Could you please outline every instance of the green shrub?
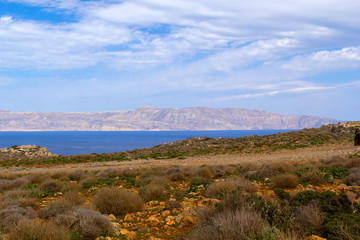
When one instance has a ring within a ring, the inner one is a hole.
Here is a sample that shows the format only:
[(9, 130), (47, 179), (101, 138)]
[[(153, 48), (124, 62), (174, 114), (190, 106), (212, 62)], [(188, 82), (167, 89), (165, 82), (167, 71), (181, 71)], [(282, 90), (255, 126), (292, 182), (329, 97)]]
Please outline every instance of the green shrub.
[(360, 216), (357, 212), (353, 214), (344, 214), (332, 215), (326, 218), (323, 227), (324, 236), (328, 239), (339, 240), (349, 240), (360, 239)]
[(284, 190), (280, 188), (274, 188), (273, 190), (277, 198), (281, 200), (290, 200), (290, 194)]

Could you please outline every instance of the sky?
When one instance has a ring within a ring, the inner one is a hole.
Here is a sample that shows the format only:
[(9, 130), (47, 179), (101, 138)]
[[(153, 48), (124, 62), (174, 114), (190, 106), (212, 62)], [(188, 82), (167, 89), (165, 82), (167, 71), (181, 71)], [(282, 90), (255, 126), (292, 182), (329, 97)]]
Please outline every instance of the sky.
[(340, 120), (360, 120), (360, 1), (348, 0), (319, 0), (315, 1), (303, 0), (254, 0), (250, 1), (234, 0), (98, 0), (0, 0), (0, 108), (15, 111), (34, 111), (93, 112), (129, 110), (145, 105), (176, 108), (202, 106), (216, 108), (231, 107), (263, 110), (289, 115), (310, 115), (330, 117)]

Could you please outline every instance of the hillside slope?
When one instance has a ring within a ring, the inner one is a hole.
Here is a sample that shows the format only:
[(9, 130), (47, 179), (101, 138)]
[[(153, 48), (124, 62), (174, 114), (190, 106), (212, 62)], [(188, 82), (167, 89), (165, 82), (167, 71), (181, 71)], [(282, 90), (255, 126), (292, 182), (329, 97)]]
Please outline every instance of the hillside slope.
[(297, 129), (317, 127), (338, 122), (337, 120), (323, 117), (305, 116), (287, 116), (269, 112), (236, 108), (221, 108), (217, 109), (201, 107), (185, 108), (176, 109), (172, 108), (157, 108), (145, 106), (132, 111), (94, 112), (76, 113), (54, 112), (20, 112), (0, 111), (0, 131), (134, 131), (183, 130), (245, 130), (268, 129)]

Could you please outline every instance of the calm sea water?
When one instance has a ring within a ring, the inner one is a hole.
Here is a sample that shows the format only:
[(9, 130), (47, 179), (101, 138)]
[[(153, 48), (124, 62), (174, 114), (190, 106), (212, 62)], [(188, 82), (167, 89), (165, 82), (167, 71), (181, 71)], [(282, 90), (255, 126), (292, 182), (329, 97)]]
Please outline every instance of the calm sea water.
[(106, 132), (89, 132), (85, 131), (51, 132), (0, 132), (0, 148), (9, 147), (15, 145), (36, 145), (48, 148), (50, 152), (62, 155), (68, 155), (90, 153), (105, 153), (123, 151), (138, 148), (145, 148), (155, 146), (164, 143), (193, 137), (236, 138), (254, 135), (268, 135), (277, 133), (291, 131), (289, 130), (229, 130), (225, 131), (159, 131), (155, 132), (143, 131), (128, 131)]

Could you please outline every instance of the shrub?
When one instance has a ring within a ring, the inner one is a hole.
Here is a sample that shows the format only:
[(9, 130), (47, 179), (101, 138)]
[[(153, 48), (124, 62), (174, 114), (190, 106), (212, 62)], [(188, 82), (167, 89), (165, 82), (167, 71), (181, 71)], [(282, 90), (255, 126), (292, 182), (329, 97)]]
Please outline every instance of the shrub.
[(205, 224), (201, 224), (195, 228), (187, 239), (192, 240), (204, 240), (231, 239), (245, 240), (252, 239), (265, 239), (263, 235), (269, 228), (260, 215), (255, 212), (243, 209), (234, 212), (230, 211), (221, 212), (215, 215), (211, 220), (206, 222)]
[(360, 233), (360, 215), (357, 213), (353, 214), (343, 214), (333, 215), (326, 218), (323, 227), (323, 231), (324, 235), (327, 239), (342, 240), (348, 240), (359, 239)]
[(12, 228), (8, 237), (9, 240), (66, 240), (70, 240), (70, 235), (69, 231), (65, 228), (61, 226), (57, 226), (57, 225), (51, 222), (44, 222), (33, 220), (26, 219), (22, 219), (18, 222), (17, 226)]
[(319, 192), (306, 190), (307, 191), (304, 191), (297, 193), (291, 203), (291, 205), (296, 206), (307, 205), (311, 202), (315, 200), (321, 199), (320, 198), (320, 194)]
[(77, 170), (73, 172), (69, 174), (68, 173), (68, 178), (72, 181), (79, 181), (85, 177), (85, 172), (81, 170)]
[(195, 170), (194, 170), (192, 175), (198, 177), (206, 178), (208, 179), (212, 178), (212, 175), (210, 169), (207, 167), (197, 167), (199, 168), (195, 168)]
[(185, 175), (183, 171), (179, 168), (175, 167), (172, 167), (168, 169), (167, 168), (166, 173), (172, 181), (176, 181), (183, 180), (185, 177)]
[(152, 200), (163, 200), (167, 197), (166, 188), (163, 186), (152, 183), (140, 188), (139, 193), (139, 194), (143, 199), (146, 202)]
[(167, 201), (165, 205), (165, 209), (163, 210), (168, 210), (172, 211), (174, 209), (180, 209), (182, 208), (181, 204), (175, 201), (170, 200), (172, 201)]
[(294, 221), (294, 217), (290, 207), (288, 203), (283, 201), (268, 201), (261, 197), (256, 195), (251, 195), (248, 199), (249, 205), (250, 203), (251, 208), (260, 213), (263, 219), (267, 221), (270, 225), (279, 229), (284, 230), (290, 229)]
[(0, 191), (8, 190), (16, 188), (20, 188), (29, 184), (30, 184), (30, 182), (28, 178), (26, 178), (22, 177), (24, 178), (19, 178), (11, 180), (5, 179), (0, 179)]
[(123, 214), (136, 211), (141, 209), (143, 205), (143, 202), (139, 196), (135, 193), (114, 187), (105, 187), (100, 190), (94, 195), (93, 202), (98, 209), (103, 213), (114, 214)]
[(354, 169), (356, 170), (352, 170), (348, 176), (343, 180), (346, 184), (354, 186), (360, 186), (360, 169)]
[(49, 176), (48, 176), (44, 174), (32, 174), (34, 175), (29, 175), (29, 179), (31, 184), (42, 184), (44, 182), (49, 180)]
[(273, 190), (277, 198), (281, 200), (290, 200), (290, 194), (284, 190), (280, 188), (274, 188)]
[(0, 211), (0, 227), (1, 231), (3, 231), (8, 232), (11, 228), (17, 224), (20, 219), (25, 218), (32, 219), (36, 217), (36, 215), (34, 211), (31, 207), (25, 208), (20, 207), (16, 206), (8, 206)]
[(35, 190), (26, 190), (18, 189), (16, 190), (12, 190), (7, 192), (1, 197), (0, 204), (0, 208), (4, 208), (8, 206), (15, 205), (22, 207), (29, 207), (27, 206), (36, 207), (37, 205), (37, 191)]
[(235, 178), (231, 179), (228, 179), (224, 181), (221, 181), (213, 183), (209, 186), (206, 193), (208, 197), (212, 197), (221, 198), (239, 188), (243, 189), (247, 192), (254, 193), (257, 189), (252, 183), (247, 180), (239, 178)]
[(296, 188), (296, 187), (299, 183), (297, 176), (288, 174), (290, 175), (279, 175), (275, 176), (271, 179), (272, 187), (275, 188)]
[(306, 172), (300, 177), (300, 181), (305, 184), (309, 184), (317, 186), (321, 185), (326, 183), (324, 179), (320, 176), (315, 173), (311, 172)]
[(313, 234), (320, 233), (321, 231), (323, 221), (323, 217), (317, 202), (312, 202), (307, 205), (298, 207), (295, 212), (295, 226), (297, 227), (298, 231), (302, 232), (302, 234)]
[(48, 193), (52, 194), (60, 191), (61, 189), (61, 185), (59, 183), (52, 181), (44, 183), (40, 187), (40, 189), (47, 193)]
[(198, 188), (198, 186), (203, 185), (206, 189), (209, 186), (212, 181), (209, 179), (204, 178), (200, 177), (194, 177), (190, 179), (190, 183), (189, 190), (191, 192), (196, 192)]
[(98, 212), (91, 210), (79, 208), (71, 214), (64, 214), (60, 215), (54, 220), (58, 225), (68, 227), (71, 231), (73, 236), (75, 236), (79, 239), (94, 239), (104, 234), (108, 235), (112, 234), (114, 230), (112, 222), (106, 216), (102, 215)]

